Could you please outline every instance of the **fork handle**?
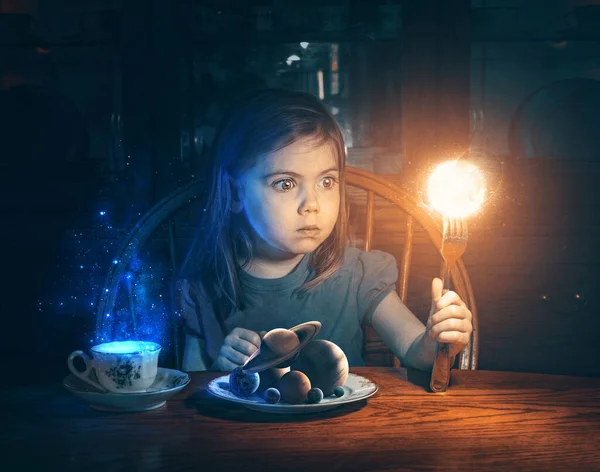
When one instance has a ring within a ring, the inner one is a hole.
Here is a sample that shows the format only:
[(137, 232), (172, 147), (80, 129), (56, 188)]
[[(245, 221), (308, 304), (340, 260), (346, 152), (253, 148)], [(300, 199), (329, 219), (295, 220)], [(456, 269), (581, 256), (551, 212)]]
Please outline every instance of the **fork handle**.
[[(451, 364), (450, 366), (449, 343), (437, 343), (437, 348), (436, 355), (431, 375), (430, 386), (431, 391), (437, 393), (446, 391), (449, 383)], [(442, 295), (446, 294), (449, 290), (450, 280), (450, 272), (452, 264), (445, 263), (444, 266)]]
[(450, 289), (450, 284), (451, 278), (450, 274), (453, 264), (452, 262), (445, 262), (443, 266), (444, 267), (443, 272), (443, 282), (442, 295), (445, 295)]
[(438, 343), (436, 356), (431, 376), (430, 385), (431, 391), (437, 393), (446, 391), (450, 378), (450, 367), (449, 343)]

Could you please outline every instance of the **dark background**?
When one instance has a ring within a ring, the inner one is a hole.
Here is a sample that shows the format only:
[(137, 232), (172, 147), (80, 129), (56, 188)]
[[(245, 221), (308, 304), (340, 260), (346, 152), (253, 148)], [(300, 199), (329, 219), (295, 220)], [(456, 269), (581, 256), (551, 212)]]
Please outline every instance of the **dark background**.
[[(422, 175), (437, 161), (475, 149), (484, 156), (481, 161), (491, 169), (493, 197), (471, 223), (471, 236), (464, 260), (475, 290), (480, 319), (480, 369), (599, 376), (599, 261), (600, 220), (596, 212), (600, 171), (600, 1), (523, 1), (401, 0), (393, 1), (154, 1), (0, 0), (0, 164), (2, 276), (0, 303), (3, 383), (55, 381), (67, 373), (65, 359), (70, 351), (107, 340), (142, 334), (165, 344), (164, 363), (172, 362), (170, 281), (193, 229), (195, 209), (181, 212), (171, 226), (160, 226), (118, 278), (119, 296), (107, 322), (98, 310), (108, 274), (118, 263), (123, 239), (150, 208), (175, 189), (203, 177), (208, 147), (226, 101), (248, 89), (268, 85), (301, 89), (319, 95), (337, 117), (347, 140), (349, 165), (380, 173), (416, 193)], [(427, 315), (430, 279), (439, 272), (440, 259), (418, 231), (407, 305), (423, 320)], [(382, 210), (376, 225), (376, 247), (401, 255), (402, 225), (396, 214)], [(168, 235), (177, 235), (177, 258), (169, 260)]]

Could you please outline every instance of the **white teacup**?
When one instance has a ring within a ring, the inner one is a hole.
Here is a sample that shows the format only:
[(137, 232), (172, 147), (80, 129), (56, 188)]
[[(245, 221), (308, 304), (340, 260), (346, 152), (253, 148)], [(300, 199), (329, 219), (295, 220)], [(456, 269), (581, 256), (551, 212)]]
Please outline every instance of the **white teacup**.
[[(96, 345), (91, 348), (92, 359), (84, 352), (80, 350), (73, 351), (68, 357), (68, 366), (72, 373), (84, 381), (102, 391), (107, 391), (115, 393), (139, 393), (150, 387), (156, 378), (158, 366), (158, 357), (162, 346), (156, 343), (141, 341), (118, 341)], [(77, 357), (81, 357), (85, 364), (85, 371), (81, 372), (74, 367), (73, 360)], [(98, 381), (89, 376), (94, 370)]]

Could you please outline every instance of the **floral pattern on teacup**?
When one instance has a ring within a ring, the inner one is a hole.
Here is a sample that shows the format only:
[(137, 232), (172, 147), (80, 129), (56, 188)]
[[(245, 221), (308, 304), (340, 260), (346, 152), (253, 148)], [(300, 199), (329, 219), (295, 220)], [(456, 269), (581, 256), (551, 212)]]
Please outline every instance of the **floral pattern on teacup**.
[(141, 376), (140, 372), (141, 368), (141, 365), (137, 365), (128, 358), (119, 357), (115, 366), (105, 371), (105, 374), (115, 383), (115, 387), (119, 389), (133, 386), (133, 380), (138, 380)]

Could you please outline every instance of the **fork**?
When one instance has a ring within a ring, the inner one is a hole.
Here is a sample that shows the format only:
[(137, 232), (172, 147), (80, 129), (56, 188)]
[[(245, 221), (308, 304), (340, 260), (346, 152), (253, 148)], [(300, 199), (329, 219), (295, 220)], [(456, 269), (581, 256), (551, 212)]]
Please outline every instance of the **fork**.
[[(450, 288), (450, 274), (453, 267), (457, 260), (465, 253), (468, 240), (468, 230), (466, 218), (452, 218), (445, 216), (443, 218), (443, 235), (441, 249), (441, 255), (444, 260), (443, 283), (442, 295), (446, 294)], [(448, 385), (450, 377), (450, 368), (449, 343), (438, 343), (437, 348), (436, 356), (431, 376), (430, 387), (433, 392), (444, 392)]]

